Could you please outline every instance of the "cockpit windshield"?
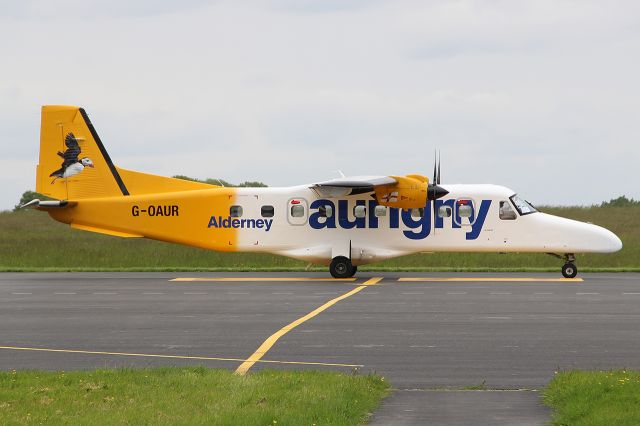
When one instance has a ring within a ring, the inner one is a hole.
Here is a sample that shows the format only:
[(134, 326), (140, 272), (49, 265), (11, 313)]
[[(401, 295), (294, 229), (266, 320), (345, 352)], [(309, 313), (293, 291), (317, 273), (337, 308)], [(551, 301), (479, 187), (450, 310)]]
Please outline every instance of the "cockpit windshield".
[(537, 211), (530, 203), (525, 200), (521, 198), (516, 194), (510, 197), (510, 198), (520, 215), (525, 215), (537, 212)]

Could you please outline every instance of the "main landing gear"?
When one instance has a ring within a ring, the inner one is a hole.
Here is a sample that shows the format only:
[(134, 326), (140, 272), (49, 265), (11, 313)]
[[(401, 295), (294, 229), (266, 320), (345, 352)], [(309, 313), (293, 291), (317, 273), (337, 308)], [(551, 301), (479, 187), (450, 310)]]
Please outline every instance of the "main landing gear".
[(568, 278), (576, 278), (578, 270), (575, 264), (574, 265), (575, 259), (575, 255), (570, 253), (563, 256), (553, 253), (547, 253), (553, 256), (564, 260), (565, 264), (563, 265), (561, 270), (563, 277)]
[(346, 257), (342, 256), (338, 256), (332, 259), (330, 266), (330, 271), (331, 275), (335, 278), (349, 278), (354, 276), (357, 271), (357, 267), (352, 264), (351, 260)]

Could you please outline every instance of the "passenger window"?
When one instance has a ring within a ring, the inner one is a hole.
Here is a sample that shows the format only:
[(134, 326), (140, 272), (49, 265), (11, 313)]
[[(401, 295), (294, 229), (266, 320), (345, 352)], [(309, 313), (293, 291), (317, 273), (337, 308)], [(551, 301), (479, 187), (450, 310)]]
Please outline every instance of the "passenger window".
[(460, 205), (458, 208), (458, 213), (461, 218), (470, 218), (473, 214), (473, 208), (469, 205)]
[(243, 209), (242, 206), (236, 205), (234, 205), (230, 207), (230, 213), (229, 213), (231, 217), (242, 217), (243, 213)]
[(375, 208), (374, 213), (375, 216), (378, 217), (382, 217), (386, 216), (387, 210), (386, 206), (377, 205)]
[(356, 205), (353, 210), (354, 216), (357, 218), (364, 218), (366, 214), (366, 207), (362, 205)]
[(318, 210), (319, 214), (319, 217), (329, 218), (333, 216), (333, 208), (330, 206), (321, 205)]
[(507, 201), (500, 201), (499, 206), (499, 215), (500, 219), (505, 220), (515, 220), (517, 216), (515, 212)]
[(261, 207), (261, 216), (269, 218), (274, 216), (274, 207), (269, 205), (266, 205)]
[(452, 213), (452, 210), (450, 206), (442, 205), (438, 210), (438, 216), (442, 218), (446, 218), (451, 217)]
[(289, 200), (287, 209), (287, 219), (289, 224), (298, 226), (303, 225), (307, 223), (307, 201), (302, 198), (295, 198)]
[(296, 204), (291, 206), (291, 216), (294, 217), (303, 217), (305, 213), (304, 205)]
[(414, 208), (412, 209), (411, 210), (411, 216), (415, 218), (422, 217), (424, 216), (424, 208)]

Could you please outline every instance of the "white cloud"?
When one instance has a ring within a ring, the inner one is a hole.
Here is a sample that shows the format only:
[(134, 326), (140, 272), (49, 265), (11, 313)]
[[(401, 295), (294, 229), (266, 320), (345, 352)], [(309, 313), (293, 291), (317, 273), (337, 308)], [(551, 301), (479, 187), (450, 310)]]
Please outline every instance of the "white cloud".
[(6, 163), (0, 174), (3, 184), (0, 190), (0, 208), (12, 208), (22, 191), (32, 188), (38, 147), (39, 105), (50, 103), (80, 104), (86, 108), (115, 162), (127, 168), (163, 174), (186, 174), (202, 177), (220, 177), (234, 181), (257, 179), (273, 185), (297, 184), (328, 178), (336, 168), (352, 174), (430, 173), (434, 147), (442, 149), (444, 181), (493, 182), (512, 187), (537, 203), (594, 203), (623, 193), (640, 199), (637, 136), (640, 132), (638, 100), (640, 95), (638, 50), (640, 46), (640, 6), (636, 2), (560, 1), (292, 1), (284, 0), (241, 2), (101, 1), (15, 2), (0, 15), (0, 37), (11, 42), (0, 45), (0, 142)]

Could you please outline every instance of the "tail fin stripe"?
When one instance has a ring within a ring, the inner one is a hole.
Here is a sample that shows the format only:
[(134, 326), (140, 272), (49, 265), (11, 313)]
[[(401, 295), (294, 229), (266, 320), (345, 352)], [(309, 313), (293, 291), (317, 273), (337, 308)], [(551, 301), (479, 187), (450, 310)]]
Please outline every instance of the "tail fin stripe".
[(121, 177), (112, 161), (109, 156), (94, 127), (91, 122), (87, 114), (83, 108), (78, 108), (96, 143), (110, 170), (123, 195), (127, 196), (130, 195)]

